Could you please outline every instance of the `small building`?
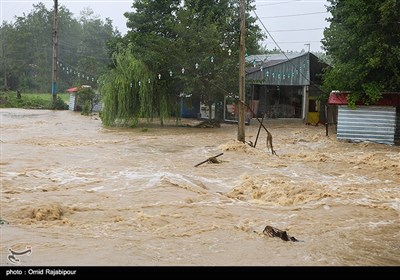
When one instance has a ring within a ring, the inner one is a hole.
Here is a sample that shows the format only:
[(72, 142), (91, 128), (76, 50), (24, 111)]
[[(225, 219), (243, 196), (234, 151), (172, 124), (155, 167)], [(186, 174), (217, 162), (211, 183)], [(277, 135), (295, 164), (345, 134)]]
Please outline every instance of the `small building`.
[[(80, 89), (87, 87), (92, 87), (88, 85), (80, 85), (82, 86), (70, 88), (66, 90), (69, 94), (70, 92), (69, 105), (69, 110), (72, 111), (80, 111), (83, 109), (81, 108), (80, 107), (78, 101), (79, 98), (78, 93)], [(102, 106), (101, 102), (97, 102), (93, 107), (93, 112), (97, 112), (101, 111)], [(99, 93), (97, 92), (95, 93), (99, 95)]]
[(308, 52), (304, 53), (295, 53), (264, 55), (256, 55), (247, 57), (245, 60), (253, 66), (246, 69), (246, 82), (249, 86), (249, 99), (254, 112), (260, 117), (265, 113), (270, 118), (298, 118), (302, 119), (307, 123), (316, 124), (320, 122), (325, 122), (324, 117), (325, 117), (324, 108), (318, 99), (321, 94), (319, 87), (322, 82), (322, 75), (325, 68), (330, 67), (325, 63), (321, 62), (316, 56), (311, 53)]
[(355, 141), (367, 141), (391, 145), (396, 145), (400, 144), (400, 93), (383, 93), (381, 99), (375, 104), (367, 106), (361, 102), (357, 104), (355, 108), (349, 108), (347, 100), (348, 92), (332, 91), (328, 100), (328, 108), (334, 111), (337, 105), (337, 139)]
[[(252, 110), (246, 108), (245, 117), (247, 123), (254, 117), (261, 117), (266, 113), (268, 118), (298, 118), (303, 119), (307, 123), (316, 124), (320, 122), (325, 123), (324, 116), (325, 118), (324, 107), (317, 98), (322, 94), (318, 87), (322, 82), (322, 77), (323, 71), (328, 65), (319, 61), (318, 57), (308, 52), (306, 53), (270, 54), (266, 55), (252, 55), (246, 57), (246, 62), (249, 66), (246, 70), (246, 102)], [(201, 103), (199, 99), (195, 100), (185, 99), (181, 102), (181, 117), (190, 117), (207, 118), (209, 117), (228, 122), (237, 122), (238, 114), (237, 101), (239, 97), (233, 94), (222, 97), (215, 101), (211, 107), (211, 113), (208, 105)]]
[(80, 88), (81, 87), (74, 87), (66, 90), (69, 94), (70, 92), (69, 101), (69, 110), (72, 111), (77, 111), (77, 93)]
[(198, 98), (192, 97), (192, 95), (188, 95), (182, 94), (180, 96), (180, 103), (181, 117), (186, 118), (199, 118), (200, 116), (200, 108), (199, 103), (200, 105), (200, 99)]

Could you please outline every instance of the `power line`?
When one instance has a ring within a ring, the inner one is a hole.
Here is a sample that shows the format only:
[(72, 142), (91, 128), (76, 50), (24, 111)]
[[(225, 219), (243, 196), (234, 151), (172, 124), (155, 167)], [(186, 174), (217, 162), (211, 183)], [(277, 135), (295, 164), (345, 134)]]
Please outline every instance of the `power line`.
[(258, 15), (255, 11), (253, 11), (256, 17), (259, 21), (262, 26), (272, 40), (281, 52), (287, 59), (288, 61), (289, 59), (286, 54), (287, 53), (284, 53), (279, 45), (275, 40), (268, 30), (265, 26), (263, 22), (260, 19)]
[[(291, 1), (281, 1), (277, 3), (269, 3), (261, 4), (257, 4), (257, 0), (256, 2), (256, 5), (259, 6), (272, 6), (284, 4), (296, 2), (303, 1), (301, 0), (293, 0)], [(258, 1), (261, 2), (271, 2), (269, 1)]]
[(302, 29), (294, 29), (278, 30), (274, 30), (268, 31), (272, 33), (277, 32), (291, 32), (306, 31), (320, 30), (324, 30), (324, 28), (306, 28)]
[(110, 58), (108, 57), (103, 57), (87, 55), (80, 53), (76, 52), (76, 50), (72, 50), (64, 47), (65, 46), (60, 45), (60, 49), (64, 52), (69, 53), (71, 53), (78, 57), (83, 58), (91, 58), (104, 61), (110, 61)]
[(274, 42), (268, 41), (270, 42), (266, 41), (264, 41), (262, 42), (269, 43), (273, 43), (278, 44), (276, 43), (285, 44), (291, 44), (306, 43), (306, 42), (309, 43), (320, 43), (320, 41), (300, 41), (284, 42), (280, 42), (272, 41)]
[(299, 72), (303, 77), (306, 80), (319, 91), (322, 93), (326, 93), (322, 90), (302, 73), (294, 63), (288, 58), (287, 54), (286, 54), (275, 40), (271, 34), (260, 19), (257, 14), (256, 11), (253, 11), (256, 17), (257, 18), (264, 29), (270, 37), (280, 51), (285, 57), (287, 61), (291, 63), (295, 68), (295, 69), (299, 71)]
[[(305, 3), (317, 3), (326, 2), (322, 0), (292, 0), (290, 1), (256, 1), (255, 5), (264, 7), (267, 6), (274, 6), (284, 4), (292, 3), (296, 2)], [(274, 3), (269, 3), (271, 2), (276, 2)], [(260, 3), (263, 2), (265, 3)]]
[(259, 17), (261, 20), (261, 18), (265, 19), (280, 18), (289, 17), (304, 16), (318, 14), (322, 14), (329, 13), (328, 11), (324, 11), (322, 12), (315, 12), (307, 13), (295, 14), (287, 15), (271, 16)]

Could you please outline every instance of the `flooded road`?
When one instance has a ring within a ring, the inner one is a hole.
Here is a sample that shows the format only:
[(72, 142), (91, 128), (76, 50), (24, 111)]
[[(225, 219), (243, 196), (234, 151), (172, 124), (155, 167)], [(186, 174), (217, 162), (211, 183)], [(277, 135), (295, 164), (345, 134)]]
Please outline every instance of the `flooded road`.
[[(104, 128), (98, 117), (87, 117), (75, 112), (13, 109), (0, 109), (1, 123), (1, 218), (8, 223), (1, 225), (0, 265), (12, 265), (8, 259), (9, 249), (24, 251), (27, 245), (32, 247), (32, 254), (20, 257), (20, 265), (92, 265), (97, 266), (174, 265), (283, 266), (379, 265), (400, 265), (400, 147), (369, 143), (349, 143), (337, 141), (335, 135), (325, 136), (325, 127), (306, 126), (299, 120), (267, 120), (263, 122), (273, 135), (274, 147), (278, 156), (271, 155), (266, 146), (266, 133), (262, 131), (256, 148), (237, 142), (237, 125), (223, 124), (221, 128), (202, 128), (149, 125), (133, 129)], [(282, 229), (303, 242), (287, 242), (267, 236), (261, 233), (267, 225)], [(254, 142), (259, 125), (254, 119), (251, 125), (246, 127), (246, 140)], [(194, 167), (197, 163), (222, 152), (219, 165), (209, 163)]]

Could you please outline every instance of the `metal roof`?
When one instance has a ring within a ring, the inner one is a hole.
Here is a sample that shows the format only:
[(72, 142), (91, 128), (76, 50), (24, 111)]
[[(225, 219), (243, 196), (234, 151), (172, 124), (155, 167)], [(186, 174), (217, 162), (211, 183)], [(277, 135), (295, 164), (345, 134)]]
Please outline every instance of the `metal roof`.
[(263, 63), (275, 61), (286, 61), (286, 60), (295, 58), (303, 55), (307, 53), (304, 53), (306, 52), (300, 53), (294, 52), (296, 53), (291, 53), (269, 54), (265, 54), (251, 55), (246, 57), (245, 59), (247, 63), (251, 63), (254, 61), (258, 64), (262, 62)]
[(248, 67), (246, 70), (246, 80), (253, 84), (274, 85), (301, 86), (309, 85), (312, 83), (318, 83), (320, 79), (318, 75), (323, 73), (323, 69), (328, 66), (327, 64), (320, 62), (316, 56), (308, 52), (303, 53), (297, 53), (285, 55), (282, 54), (272, 55), (263, 62), (253, 67)]
[(72, 87), (74, 88), (70, 88), (65, 91), (69, 92), (76, 92), (81, 88), (77, 87)]

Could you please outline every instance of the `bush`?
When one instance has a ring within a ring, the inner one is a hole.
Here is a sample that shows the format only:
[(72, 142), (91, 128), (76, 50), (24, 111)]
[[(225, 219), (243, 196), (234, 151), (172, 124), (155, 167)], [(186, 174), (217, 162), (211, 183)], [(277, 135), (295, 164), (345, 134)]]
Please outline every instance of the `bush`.
[(77, 104), (78, 107), (82, 108), (82, 114), (84, 115), (88, 115), (92, 112), (94, 105), (98, 100), (97, 101), (96, 95), (94, 91), (91, 87), (83, 87), (78, 91), (77, 95), (78, 99)]
[(88, 100), (87, 99), (84, 103), (83, 107), (82, 112), (81, 114), (87, 116), (91, 113), (91, 102)]
[(57, 96), (57, 98), (56, 102), (55, 107), (54, 109), (59, 110), (68, 110), (69, 108), (68, 104), (65, 103), (63, 99), (59, 96)]
[[(0, 108), (14, 108), (37, 109), (53, 109), (52, 96), (47, 94), (22, 94), (19, 100), (14, 92), (0, 92)], [(64, 110), (68, 109), (68, 106), (63, 99), (59, 96), (57, 96), (56, 104), (54, 109), (59, 110)]]

